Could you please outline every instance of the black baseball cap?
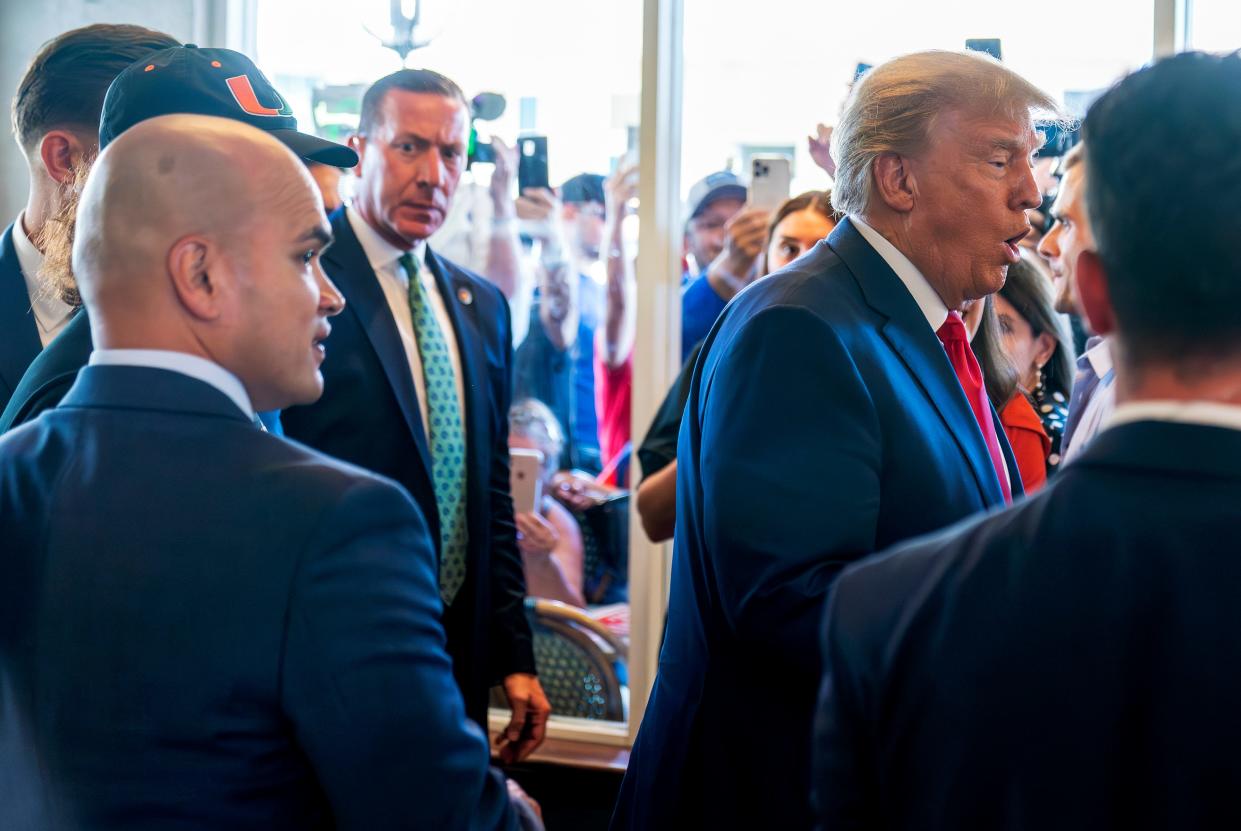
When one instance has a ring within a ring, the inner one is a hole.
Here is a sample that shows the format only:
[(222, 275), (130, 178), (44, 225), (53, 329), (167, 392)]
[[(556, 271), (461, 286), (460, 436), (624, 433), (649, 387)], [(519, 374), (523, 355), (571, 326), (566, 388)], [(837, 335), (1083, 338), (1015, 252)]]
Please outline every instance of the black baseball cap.
[(191, 43), (157, 52), (129, 66), (116, 77), (108, 89), (104, 100), (99, 131), (99, 144), (101, 150), (125, 130), (146, 119), (169, 114), (195, 114), (222, 117), (238, 120), (270, 133), (303, 159), (349, 169), (357, 164), (358, 156), (349, 147), (298, 131), (296, 119), (287, 103), (250, 59), (239, 52), (220, 48), (200, 48)]

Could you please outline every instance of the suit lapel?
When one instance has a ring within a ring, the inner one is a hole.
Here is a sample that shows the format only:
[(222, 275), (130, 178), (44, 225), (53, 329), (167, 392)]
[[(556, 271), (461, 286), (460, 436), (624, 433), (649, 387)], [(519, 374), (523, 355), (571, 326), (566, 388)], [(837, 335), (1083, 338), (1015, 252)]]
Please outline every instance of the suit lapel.
[[(467, 277), (457, 268), (428, 249), (427, 264), (431, 269), (452, 324), (462, 370), (465, 414), (463, 421), (466, 425), (467, 471), (480, 471), (484, 476), (487, 469), (480, 464), (486, 456), (486, 439), (488, 435), (486, 402), (489, 389), (483, 345), (485, 341), (479, 328), (478, 307), (474, 297), (474, 288)], [(466, 490), (473, 490), (477, 477), (469, 476)], [(471, 506), (479, 500), (468, 500)]]
[(25, 280), (22, 274), (12, 236), (15, 231), (15, 225), (10, 225), (0, 237), (0, 389), (6, 384), (9, 390), (15, 389), (26, 369), (42, 348)]
[(900, 279), (846, 218), (833, 230), (827, 242), (851, 271), (868, 304), (887, 319), (881, 328), (882, 335), (903, 362), (953, 437), (972, 472), (985, 505), (1003, 504), (1003, 496), (980, 429), (958, 380), (937, 336), (930, 328), (920, 308)]
[(372, 346), (398, 403), (428, 476), (431, 470), (431, 459), (411, 371), (397, 327), (381, 285), (350, 225), (343, 207), (332, 215), (332, 224), (335, 241), (323, 257), (326, 270), (347, 299), (344, 314), (354, 314)]

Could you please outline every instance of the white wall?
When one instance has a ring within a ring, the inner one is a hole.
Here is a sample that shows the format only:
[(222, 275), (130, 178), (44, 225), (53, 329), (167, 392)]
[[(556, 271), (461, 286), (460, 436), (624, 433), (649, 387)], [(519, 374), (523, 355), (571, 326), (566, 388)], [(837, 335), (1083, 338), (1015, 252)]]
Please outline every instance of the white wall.
[(31, 59), (44, 43), (64, 31), (93, 23), (128, 23), (141, 25), (168, 33), (184, 41), (217, 46), (210, 40), (212, 33), (221, 31), (223, 1), (199, 0), (0, 0), (0, 98), (4, 103), (5, 133), (0, 141), (0, 227), (7, 225), (24, 207), (28, 184), (25, 162), (12, 135), (10, 111), (12, 97)]

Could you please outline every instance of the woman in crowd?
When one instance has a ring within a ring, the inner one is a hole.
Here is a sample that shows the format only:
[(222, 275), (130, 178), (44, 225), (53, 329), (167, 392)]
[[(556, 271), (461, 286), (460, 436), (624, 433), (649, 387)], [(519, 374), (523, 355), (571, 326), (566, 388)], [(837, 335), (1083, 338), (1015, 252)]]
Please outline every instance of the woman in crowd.
[(583, 542), (580, 528), (571, 513), (552, 497), (554, 480), (564, 443), (563, 431), (551, 410), (536, 399), (527, 398), (514, 402), (509, 411), (509, 449), (532, 449), (542, 452), (541, 485), (536, 511), (516, 514), (515, 518), (518, 535), (518, 547), (522, 555), (528, 595), (557, 600), (581, 607), (585, 605), (583, 593)]
[(1053, 311), (1050, 283), (1029, 254), (1023, 254), (1021, 261), (1010, 266), (1004, 290), (967, 309), (966, 322), (990, 398), (996, 407), (1018, 465), (1027, 494), (1039, 490), (1059, 462), (1059, 440), (1064, 427), (1072, 365), (1072, 349), (1065, 325)]
[[(701, 344), (692, 350), (677, 381), (664, 400), (637, 454), (645, 477), (637, 489), (637, 508), (647, 535), (655, 542), (672, 537), (675, 522), (676, 438), (689, 389), (690, 378)], [(765, 276), (790, 264), (831, 232), (839, 218), (832, 205), (830, 190), (809, 191), (787, 200), (775, 211), (769, 223), (767, 241), (759, 268), (760, 275)]]
[(1010, 268), (1005, 286), (996, 296), (995, 306), (1005, 351), (1017, 369), (1020, 386), (1030, 399), (1050, 441), (1047, 469), (1049, 475), (1055, 471), (1060, 461), (1060, 446), (1066, 421), (1075, 363), (1073, 342), (1067, 319), (1055, 311), (1052, 284), (1037, 257), (1026, 253), (1021, 262)]

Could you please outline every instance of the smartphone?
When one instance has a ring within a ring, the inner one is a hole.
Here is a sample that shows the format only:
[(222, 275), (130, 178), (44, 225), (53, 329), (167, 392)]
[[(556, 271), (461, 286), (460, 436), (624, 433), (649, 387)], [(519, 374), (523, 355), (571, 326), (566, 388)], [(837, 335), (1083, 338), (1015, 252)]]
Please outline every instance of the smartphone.
[(519, 194), (524, 193), (527, 188), (550, 188), (548, 169), (547, 140), (546, 136), (526, 136), (518, 139), (519, 160), (518, 165), (518, 178)]
[(972, 38), (966, 40), (965, 45), (966, 50), (983, 52), (991, 55), (997, 60), (1002, 60), (1001, 40), (998, 38)]
[(510, 480), (513, 503), (515, 513), (535, 513), (542, 496), (542, 486), (541, 471), (544, 459), (543, 453), (539, 450), (519, 448), (512, 448), (510, 452)]
[(751, 161), (751, 174), (749, 188), (749, 205), (773, 211), (789, 197), (791, 181), (791, 164), (789, 158), (782, 156), (754, 156)]

